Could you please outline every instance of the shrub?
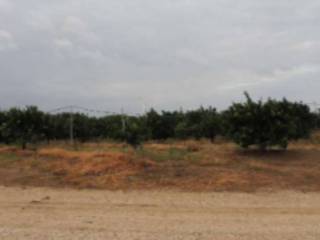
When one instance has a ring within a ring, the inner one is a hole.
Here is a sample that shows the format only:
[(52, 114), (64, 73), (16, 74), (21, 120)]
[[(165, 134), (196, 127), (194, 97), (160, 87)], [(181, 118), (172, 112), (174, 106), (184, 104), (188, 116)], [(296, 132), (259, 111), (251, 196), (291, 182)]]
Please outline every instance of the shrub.
[(141, 146), (142, 142), (144, 139), (145, 133), (145, 129), (142, 123), (144, 122), (139, 119), (139, 118), (132, 117), (128, 117), (126, 123), (126, 127), (124, 135), (124, 138), (127, 144), (131, 145), (135, 149)]
[(209, 139), (213, 142), (216, 136), (220, 131), (220, 124), (219, 115), (216, 110), (217, 109), (211, 108), (205, 109), (202, 107), (196, 110), (190, 111), (185, 113), (182, 120), (176, 125), (175, 130), (175, 137), (182, 139), (192, 138), (196, 139), (205, 138)]
[(266, 102), (259, 101), (255, 102), (251, 99), (248, 93), (245, 93), (246, 99), (246, 103), (234, 103), (228, 110), (224, 112), (223, 116), (225, 123), (225, 128), (227, 136), (242, 147), (247, 148), (253, 145), (257, 146), (263, 150), (275, 146), (286, 149), (289, 140), (296, 140), (300, 138), (305, 138), (309, 137), (312, 127), (313, 117), (308, 106), (301, 103), (292, 103), (284, 99), (281, 101), (270, 99)]
[(25, 149), (28, 143), (34, 143), (43, 138), (43, 132), (44, 122), (43, 113), (33, 106), (29, 106), (24, 109), (13, 108), (6, 112), (6, 122), (2, 125), (1, 130), (3, 138), (5, 138), (8, 143), (12, 142), (20, 144), (23, 149)]

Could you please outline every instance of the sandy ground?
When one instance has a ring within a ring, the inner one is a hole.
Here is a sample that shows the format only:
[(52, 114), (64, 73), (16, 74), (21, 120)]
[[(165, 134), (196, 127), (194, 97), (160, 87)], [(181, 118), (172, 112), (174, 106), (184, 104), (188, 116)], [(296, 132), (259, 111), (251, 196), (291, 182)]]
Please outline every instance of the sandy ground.
[(88, 190), (61, 190), (42, 188), (29, 188), (25, 189), (0, 187), (0, 239), (10, 240), (17, 239), (29, 240), (72, 239), (83, 240), (104, 239), (136, 239), (142, 240), (181, 239), (185, 240), (192, 239), (228, 240), (243, 239), (247, 240), (254, 239), (286, 240), (297, 239), (320, 239), (320, 193), (298, 193), (294, 192), (264, 193), (247, 194), (243, 193), (187, 193), (168, 191), (117, 192)]

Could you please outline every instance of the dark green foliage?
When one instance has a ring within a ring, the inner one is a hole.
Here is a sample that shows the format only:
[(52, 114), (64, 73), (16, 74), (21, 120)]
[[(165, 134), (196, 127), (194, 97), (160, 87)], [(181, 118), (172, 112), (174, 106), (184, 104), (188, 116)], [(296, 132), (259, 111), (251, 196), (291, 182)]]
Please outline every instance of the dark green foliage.
[(6, 115), (5, 112), (0, 111), (0, 142), (4, 142), (8, 143), (8, 141), (7, 141), (5, 136), (3, 135), (4, 133), (4, 128), (7, 121)]
[(176, 137), (183, 139), (189, 138), (193, 138), (200, 139), (203, 133), (201, 127), (202, 129), (202, 119), (204, 115), (200, 111), (196, 110), (194, 111), (189, 111), (185, 113), (185, 115), (184, 119), (180, 122), (179, 123), (175, 129), (175, 133)]
[(181, 113), (177, 112), (173, 112), (163, 111), (162, 114), (158, 114), (154, 109), (151, 109), (150, 111), (146, 113), (145, 118), (146, 126), (148, 134), (150, 139), (162, 140), (164, 139), (173, 138), (175, 133), (175, 128), (178, 123), (183, 117)]
[(76, 114), (73, 114), (72, 119), (74, 127), (74, 137), (82, 142), (88, 141), (90, 140), (90, 136), (94, 135), (93, 130), (94, 132), (94, 128), (93, 121), (94, 123), (94, 118), (91, 118), (83, 114), (78, 113), (74, 113)]
[(145, 130), (144, 121), (141, 121), (141, 119), (134, 117), (128, 117), (126, 120), (126, 128), (124, 132), (124, 140), (130, 145), (134, 148), (136, 148), (140, 147), (142, 142), (143, 142), (145, 135), (146, 137)]
[(24, 109), (13, 108), (6, 112), (5, 113), (6, 122), (2, 123), (1, 127), (2, 137), (5, 138), (7, 143), (17, 143), (21, 145), (24, 150), (26, 147), (27, 143), (34, 143), (38, 141), (44, 137), (44, 130), (45, 126), (44, 121), (44, 116), (43, 112), (39, 111), (36, 107), (31, 106)]
[(313, 115), (314, 121), (314, 127), (318, 129), (320, 129), (320, 109), (318, 109), (317, 112), (316, 111)]
[(182, 139), (193, 138), (197, 139), (204, 138), (210, 139), (213, 142), (216, 136), (220, 131), (220, 120), (219, 115), (216, 110), (217, 109), (211, 108), (205, 109), (202, 107), (197, 110), (189, 111), (185, 113), (181, 121), (176, 125), (175, 132), (175, 137)]
[(115, 115), (99, 117), (94, 117), (79, 113), (68, 113), (50, 114), (39, 111), (36, 107), (28, 107), (24, 109), (13, 108), (7, 111), (0, 111), (0, 142), (8, 144), (13, 143), (19, 143), (24, 149), (28, 143), (34, 143), (44, 140), (48, 142), (52, 140), (67, 140), (70, 136), (70, 127), (72, 122), (74, 139), (81, 142), (103, 139), (111, 139), (119, 141), (124, 141), (136, 148), (145, 140), (163, 140), (171, 138), (188, 139), (198, 139), (205, 138), (213, 141), (217, 135), (227, 136), (244, 148), (255, 145), (263, 149), (275, 146), (286, 148), (289, 141), (309, 137), (311, 129), (320, 127), (320, 112), (310, 113), (309, 107), (301, 103), (293, 103), (286, 100), (278, 101), (269, 99), (265, 102), (260, 101), (255, 102), (246, 94), (247, 99), (246, 103), (235, 103), (226, 111), (219, 113), (213, 108), (202, 108), (186, 112), (180, 111), (166, 111), (158, 112), (152, 109), (142, 116), (136, 117), (121, 115)]
[(260, 146), (260, 149), (264, 149), (275, 146), (285, 149), (287, 147), (289, 140), (295, 140), (301, 138), (307, 138), (310, 134), (313, 124), (313, 118), (311, 113), (309, 107), (301, 103), (292, 103), (284, 99), (280, 101), (269, 99), (265, 102), (260, 101), (254, 102), (247, 93), (245, 93), (247, 100), (245, 103), (234, 103), (228, 110), (224, 112), (223, 117), (225, 125), (226, 133), (229, 137), (242, 147), (247, 148), (252, 145)]
[(47, 140), (62, 140), (67, 139), (69, 138), (70, 120), (70, 114), (68, 113), (60, 113), (62, 114), (51, 115), (47, 114), (45, 117), (47, 125), (45, 133), (46, 139)]
[(102, 118), (97, 122), (98, 126), (98, 129), (100, 129), (100, 134), (98, 133), (102, 138), (106, 138), (118, 140), (122, 140), (124, 135), (124, 131), (123, 120), (124, 122), (123, 116), (119, 115), (114, 115), (112, 116), (107, 116)]

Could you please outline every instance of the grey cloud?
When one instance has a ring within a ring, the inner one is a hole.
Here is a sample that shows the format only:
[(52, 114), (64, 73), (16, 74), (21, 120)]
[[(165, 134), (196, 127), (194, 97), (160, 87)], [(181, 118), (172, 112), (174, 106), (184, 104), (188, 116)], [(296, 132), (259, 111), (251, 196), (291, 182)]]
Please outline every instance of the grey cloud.
[[(294, 100), (319, 101), (318, 94), (314, 89), (319, 88), (320, 32), (318, 31), (320, 4), (318, 0), (273, 0), (267, 1), (245, 0), (166, 0), (157, 2), (142, 0), (105, 1), (99, 0), (10, 0), (0, 0), (0, 60), (1, 84), (0, 95), (1, 105), (5, 107), (16, 105), (35, 104), (45, 109), (54, 108), (61, 105), (78, 104), (115, 111), (123, 107), (132, 112), (141, 111), (142, 106), (168, 109), (197, 107), (201, 105), (212, 105), (224, 108), (234, 100), (242, 100), (242, 92), (247, 89), (255, 97), (287, 97)], [(15, 51), (1, 50), (11, 48)]]
[(6, 0), (0, 0), (0, 12), (3, 13), (7, 13), (11, 11), (13, 7), (12, 3), (10, 2), (12, 1)]
[(11, 33), (5, 30), (1, 30), (0, 28), (0, 52), (3, 51), (9, 50), (13, 50), (17, 48), (17, 46), (13, 37)]

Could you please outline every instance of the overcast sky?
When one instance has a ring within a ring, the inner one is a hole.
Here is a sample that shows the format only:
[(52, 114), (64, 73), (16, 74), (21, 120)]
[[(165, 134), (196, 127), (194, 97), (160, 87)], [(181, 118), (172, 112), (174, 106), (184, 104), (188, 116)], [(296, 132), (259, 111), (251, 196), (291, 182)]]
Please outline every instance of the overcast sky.
[(0, 0), (0, 107), (5, 108), (13, 106), (36, 105), (45, 110), (66, 105), (78, 105), (91, 108), (118, 111), (122, 107), (129, 112), (140, 112), (145, 108), (167, 109), (192, 108), (211, 105), (223, 109), (232, 102), (243, 99), (243, 91), (247, 90), (255, 99), (270, 96), (276, 98), (286, 97), (291, 100), (316, 101), (320, 102), (320, 0), (270, 0), (266, 1), (246, 0), (100, 0)]

